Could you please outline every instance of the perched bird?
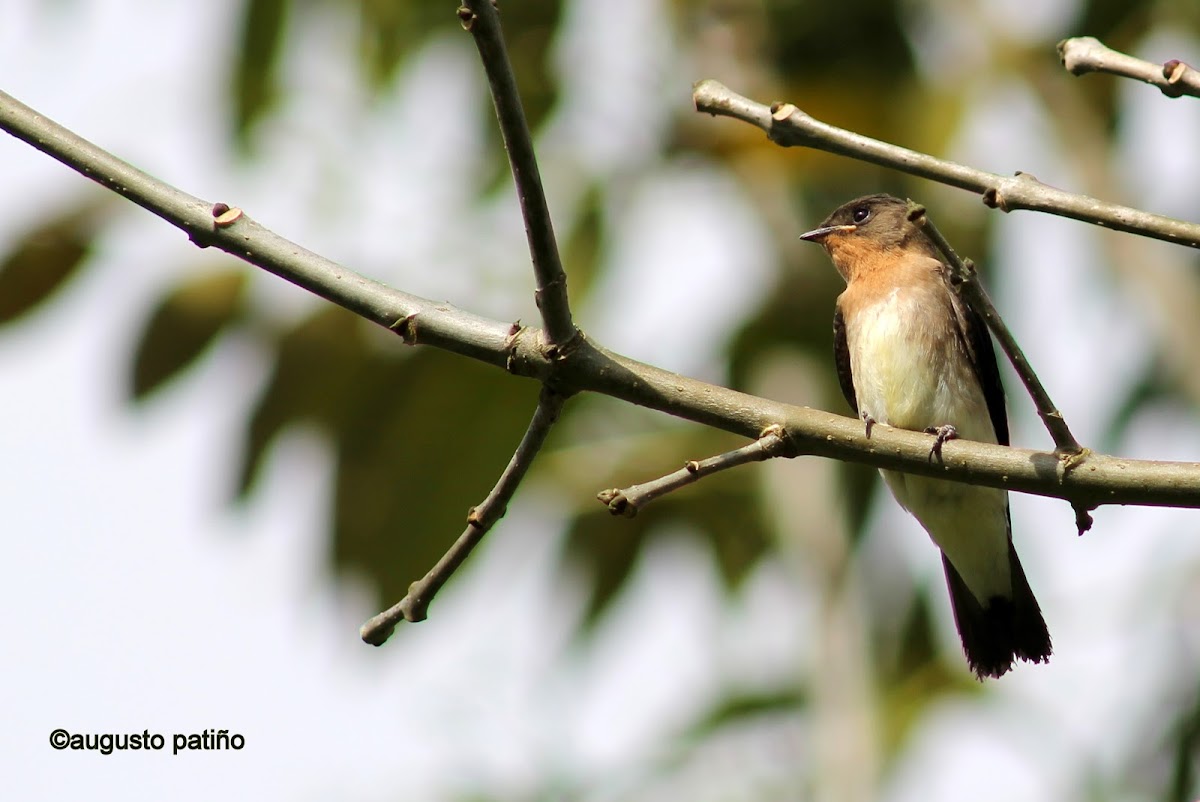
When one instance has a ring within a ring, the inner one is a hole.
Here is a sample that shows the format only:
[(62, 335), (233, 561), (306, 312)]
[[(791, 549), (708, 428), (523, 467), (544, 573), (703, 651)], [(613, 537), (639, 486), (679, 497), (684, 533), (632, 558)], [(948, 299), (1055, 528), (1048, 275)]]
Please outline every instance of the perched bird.
[[(800, 238), (821, 244), (848, 285), (837, 301), (834, 320), (835, 358), (841, 390), (865, 423), (868, 437), (874, 423), (937, 434), (930, 456), (940, 456), (942, 443), (955, 437), (989, 443), (1010, 444), (1004, 397), (991, 339), (983, 319), (952, 288), (949, 269), (920, 226), (909, 219), (907, 202), (881, 193), (859, 198), (839, 207), (819, 227)], [(941, 550), (955, 621), (969, 666), (979, 678), (1003, 676), (1017, 659), (1045, 663), (1051, 654), (1050, 635), (1013, 545), (1007, 491), (882, 470), (882, 476), (899, 504), (915, 516)]]

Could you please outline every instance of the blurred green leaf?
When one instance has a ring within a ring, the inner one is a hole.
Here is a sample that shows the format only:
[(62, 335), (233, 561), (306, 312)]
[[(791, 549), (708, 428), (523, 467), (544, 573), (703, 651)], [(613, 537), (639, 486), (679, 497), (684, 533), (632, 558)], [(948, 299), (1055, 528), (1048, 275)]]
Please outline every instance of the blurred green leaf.
[[(1145, 32), (1157, 3), (1125, 0), (1087, 0), (1083, 3), (1076, 23), (1069, 34), (1098, 37), (1110, 47), (1121, 50), (1130, 50)], [(1179, 5), (1186, 6), (1187, 2)]]
[[(391, 604), (403, 596), (411, 582), (423, 575), (463, 531), (469, 509), (483, 500), (504, 469), (527, 426), (537, 402), (538, 386), (485, 365), (432, 349), (417, 349), (398, 358), (393, 351), (375, 357), (355, 387), (338, 439), (335, 487), (335, 564), (369, 576), (379, 590), (381, 604)], [(488, 537), (504, 536), (502, 523)]]
[(723, 728), (749, 722), (762, 716), (783, 714), (790, 715), (804, 711), (808, 704), (808, 694), (804, 688), (788, 688), (775, 691), (756, 693), (736, 693), (725, 696), (720, 699), (687, 728), (684, 737), (689, 740), (702, 739)]
[(602, 253), (607, 242), (603, 204), (605, 199), (604, 188), (597, 184), (592, 184), (583, 198), (579, 214), (574, 216), (573, 225), (566, 235), (562, 258), (563, 266), (569, 277), (568, 289), (572, 306), (583, 302), (599, 271)]
[(453, 3), (429, 2), (399, 2), (395, 0), (357, 0), (359, 8), (359, 27), (361, 64), (370, 88), (377, 91), (384, 88), (393, 78), (405, 55), (415, 51), (433, 35), (443, 33), (461, 32), (455, 15), (456, 7)]
[(579, 515), (571, 522), (566, 541), (568, 558), (581, 568), (590, 580), (588, 600), (582, 625), (585, 631), (592, 627), (614, 599), (630, 575), (647, 537), (647, 527), (644, 512), (629, 520), (615, 518), (598, 503), (596, 510)]
[(19, 237), (15, 246), (0, 263), (0, 325), (13, 322), (32, 310), (64, 286), (86, 261), (103, 220), (111, 206), (110, 196), (89, 194), (85, 197), (45, 219)]
[(272, 373), (251, 415), (246, 432), (237, 491), (242, 498), (253, 488), (264, 454), (276, 436), (285, 428), (299, 422), (312, 423), (333, 437), (341, 428), (341, 419), (353, 413), (350, 403), (354, 384), (370, 365), (362, 322), (349, 312), (333, 306), (324, 305), (282, 335), (276, 345), (276, 355)]
[(312, 424), (330, 437), (336, 455), (333, 533), (335, 565), (367, 577), (378, 591), (381, 603), (391, 604), (401, 597), (409, 584), (427, 571), (464, 528), (468, 509), (481, 501), (494, 484), (520, 440), (536, 406), (538, 387), (493, 368), (430, 348), (408, 349), (388, 339), (382, 349), (367, 337), (368, 327), (349, 312), (325, 306), (290, 329), (279, 340), (274, 370), (254, 410), (246, 433), (238, 493), (242, 498), (252, 490), (267, 451), (277, 436), (295, 424)]
[(815, 73), (840, 75), (848, 92), (854, 92), (894, 80), (897, 76), (912, 73), (913, 60), (903, 22), (901, 6), (894, 3), (866, 3), (849, 6), (833, 3), (774, 2), (765, 4), (770, 51), (776, 69), (783, 75), (809, 76)]
[(1168, 402), (1192, 404), (1187, 394), (1171, 376), (1165, 366), (1161, 353), (1144, 362), (1141, 374), (1122, 388), (1122, 397), (1110, 421), (1103, 429), (1103, 441), (1096, 447), (1109, 454), (1119, 450), (1130, 426), (1139, 414), (1155, 404)]
[[(708, 476), (702, 482), (670, 493), (642, 509), (634, 518), (615, 517), (598, 502), (581, 510), (568, 527), (564, 556), (588, 574), (591, 584), (582, 626), (585, 632), (592, 627), (624, 587), (646, 542), (669, 527), (674, 531), (681, 526), (704, 542), (712, 552), (727, 588), (735, 590), (772, 545), (772, 540), (759, 508), (752, 465)], [(672, 447), (671, 454), (657, 453), (648, 459), (625, 461), (607, 477), (597, 477), (596, 488), (631, 483), (670, 473), (684, 463), (687, 458), (671, 459), (676, 450)], [(703, 436), (679, 438), (676, 447), (694, 446), (693, 454), (708, 454), (716, 438)]]
[(237, 56), (231, 78), (231, 94), (235, 139), (243, 148), (247, 148), (250, 133), (255, 123), (271, 109), (278, 98), (279, 87), (278, 68), (291, 0), (244, 0)]
[(528, 0), (524, 2), (509, 2), (500, 4), (501, 20), (508, 53), (517, 80), (518, 88), (531, 130), (537, 130), (550, 110), (557, 101), (558, 91), (557, 77), (552, 69), (549, 57), (551, 45), (562, 16), (564, 0)]
[(133, 358), (130, 392), (132, 400), (142, 400), (196, 360), (221, 332), (240, 318), (247, 276), (245, 270), (235, 268), (189, 279), (178, 285), (162, 299), (146, 321)]
[[(529, 129), (535, 136), (558, 99), (558, 80), (550, 62), (550, 48), (562, 16), (563, 0), (529, 0), (525, 2), (502, 3), (499, 10), (506, 47)], [(491, 111), (493, 107), (489, 99), (488, 106), (490, 118), (484, 129), (493, 144), (485, 151), (492, 159), (487, 179), (482, 184), (485, 195), (501, 192), (512, 192), (511, 172), (502, 146), (498, 125)]]
[(1196, 779), (1200, 773), (1200, 693), (1197, 693), (1190, 707), (1185, 706), (1174, 723), (1171, 735), (1171, 749), (1173, 755), (1170, 784), (1163, 796), (1164, 802), (1187, 802), (1197, 799), (1197, 795), (1200, 791), (1200, 782)]

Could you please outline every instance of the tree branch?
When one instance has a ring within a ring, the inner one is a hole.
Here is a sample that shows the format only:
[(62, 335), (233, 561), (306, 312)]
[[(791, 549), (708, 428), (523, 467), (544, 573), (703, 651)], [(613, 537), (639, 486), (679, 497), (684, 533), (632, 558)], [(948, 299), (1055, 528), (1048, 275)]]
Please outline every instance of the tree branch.
[(535, 297), (550, 344), (558, 349), (569, 348), (577, 333), (569, 307), (566, 282), (529, 130), (502, 34), (499, 17), (492, 0), (466, 0), (458, 13), (464, 28), (472, 34), (488, 78), (501, 132), (509, 158), (524, 221), (537, 287)]
[(362, 640), (377, 647), (389, 639), (399, 621), (418, 622), (426, 619), (429, 604), (437, 593), (459, 567), (492, 527), (504, 514), (520, 483), (561, 412), (565, 397), (543, 387), (534, 415), (521, 441), (494, 488), (480, 505), (469, 510), (466, 529), (438, 562), (423, 578), (411, 584), (405, 597), (394, 606), (370, 619), (359, 629)]
[[(1067, 459), (1064, 466), (1073, 471), (1091, 452), (1080, 445), (1071, 432), (1061, 412), (1053, 402), (979, 280), (976, 268), (972, 260), (963, 260), (928, 216), (925, 207), (909, 200), (909, 219), (921, 225), (951, 266), (954, 275), (959, 282), (959, 289), (973, 309), (980, 314), (999, 343), (1032, 399), (1038, 413), (1056, 445), (1056, 453)], [(1093, 520), (1087, 505), (1072, 501), (1076, 519), (1077, 532), (1081, 535), (1092, 527)]]
[(708, 79), (695, 83), (693, 97), (697, 111), (737, 119), (759, 127), (775, 142), (783, 146), (803, 146), (870, 162), (945, 184), (981, 194), (985, 205), (1007, 212), (1022, 209), (1044, 212), (1126, 232), (1200, 249), (1200, 225), (1162, 216), (1072, 193), (1044, 184), (1028, 173), (1017, 172), (1013, 177), (1005, 177), (876, 140), (818, 121), (790, 104), (778, 103), (769, 108), (736, 93), (714, 80)]
[(1167, 97), (1175, 98), (1185, 95), (1200, 97), (1200, 72), (1178, 59), (1171, 59), (1160, 65), (1139, 59), (1109, 48), (1094, 37), (1076, 37), (1060, 41), (1057, 47), (1060, 58), (1064, 66), (1072, 75), (1079, 76), (1092, 72), (1101, 72), (1134, 79), (1157, 87)]
[(1053, 402), (988, 295), (978, 280), (978, 274), (973, 261), (962, 259), (928, 217), (925, 207), (910, 201), (909, 219), (919, 224), (946, 258), (954, 273), (961, 283), (959, 289), (973, 308), (979, 312), (1003, 349), (1032, 399), (1060, 454), (1070, 456), (1081, 455), (1084, 450), (1072, 434), (1062, 414)]
[(603, 490), (596, 496), (613, 514), (631, 518), (635, 517), (640, 508), (662, 496), (686, 486), (706, 476), (751, 462), (781, 457), (797, 456), (790, 451), (791, 443), (780, 426), (771, 426), (755, 441), (747, 445), (704, 460), (690, 460), (679, 470), (654, 480), (622, 489), (615, 488)]
[(579, 347), (554, 359), (542, 330), (489, 320), (451, 306), (404, 293), (357, 274), (262, 227), (245, 214), (224, 226), (215, 223), (213, 204), (187, 194), (145, 174), (0, 92), (0, 128), (179, 227), (200, 247), (213, 246), (267, 270), (400, 335), (407, 344), (430, 345), (506, 369), (512, 374), (544, 381), (553, 375), (558, 392), (592, 391), (754, 439), (771, 425), (782, 425), (797, 454), (827, 457), (918, 474), (1058, 498), (1087, 505), (1134, 504), (1200, 508), (1200, 463), (1144, 461), (1094, 454), (1075, 471), (1052, 453), (955, 440), (945, 443), (942, 463), (929, 462), (931, 436), (877, 425), (867, 440), (860, 420), (762, 399), (674, 374), (604, 350), (580, 334)]

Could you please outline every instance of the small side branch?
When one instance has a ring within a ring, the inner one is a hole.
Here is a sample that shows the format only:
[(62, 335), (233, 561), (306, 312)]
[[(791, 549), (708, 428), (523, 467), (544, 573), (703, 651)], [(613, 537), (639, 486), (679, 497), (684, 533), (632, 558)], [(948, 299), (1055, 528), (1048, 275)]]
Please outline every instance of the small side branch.
[(1062, 40), (1057, 47), (1060, 58), (1067, 71), (1076, 77), (1092, 72), (1100, 72), (1138, 80), (1157, 87), (1167, 97), (1175, 98), (1186, 95), (1200, 98), (1200, 71), (1177, 59), (1172, 59), (1160, 64), (1145, 61), (1111, 49), (1094, 37), (1077, 37)]
[(920, 225), (946, 258), (955, 276), (961, 280), (960, 291), (970, 305), (981, 314), (1024, 384), (1056, 446), (1056, 451), (1066, 456), (1082, 454), (1083, 449), (1072, 434), (1062, 414), (1053, 402), (978, 279), (978, 273), (973, 262), (961, 258), (929, 218), (924, 206), (910, 202), (909, 219)]
[(1018, 172), (1012, 177), (1005, 177), (866, 137), (816, 120), (791, 104), (777, 103), (770, 108), (733, 92), (715, 80), (698, 81), (693, 90), (693, 100), (698, 111), (737, 119), (761, 128), (771, 140), (783, 146), (801, 146), (825, 151), (880, 165), (982, 195), (985, 205), (1007, 212), (1022, 209), (1049, 213), (1100, 226), (1200, 249), (1200, 225), (1150, 213), (1062, 190), (1040, 182), (1030, 174)]
[(387, 641), (400, 621), (419, 622), (426, 618), (429, 605), (438, 592), (497, 521), (503, 516), (510, 501), (561, 412), (566, 398), (543, 387), (537, 408), (521, 441), (495, 486), (482, 503), (469, 511), (466, 529), (432, 569), (421, 579), (411, 584), (406, 596), (394, 606), (370, 619), (360, 629), (360, 636), (367, 643), (378, 646)]
[(679, 470), (655, 480), (621, 489), (614, 488), (601, 491), (597, 496), (598, 500), (607, 506), (612, 514), (633, 518), (643, 506), (666, 494), (690, 484), (705, 476), (740, 465), (772, 458), (796, 456), (796, 451), (785, 435), (782, 427), (774, 424), (766, 430), (758, 440), (740, 448), (707, 459), (689, 461)]
[[(974, 263), (970, 259), (962, 260), (945, 237), (929, 218), (924, 207), (910, 201), (909, 219), (922, 226), (926, 233), (946, 258), (956, 277), (961, 281), (959, 288), (966, 300), (983, 318), (1021, 379), (1039, 414), (1056, 445), (1055, 453), (1063, 460), (1063, 469), (1067, 472), (1075, 469), (1091, 452), (1082, 447), (1074, 437), (1061, 412), (1055, 405), (980, 282)], [(1077, 530), (1081, 535), (1092, 527), (1093, 519), (1087, 506), (1078, 502), (1071, 502), (1076, 516)]]
[(498, 13), (491, 0), (466, 0), (458, 12), (463, 28), (472, 34), (488, 78), (502, 136), (509, 159), (525, 226), (537, 286), (536, 299), (550, 344), (558, 353), (572, 345), (577, 334), (569, 306), (566, 281), (528, 125), (503, 37)]

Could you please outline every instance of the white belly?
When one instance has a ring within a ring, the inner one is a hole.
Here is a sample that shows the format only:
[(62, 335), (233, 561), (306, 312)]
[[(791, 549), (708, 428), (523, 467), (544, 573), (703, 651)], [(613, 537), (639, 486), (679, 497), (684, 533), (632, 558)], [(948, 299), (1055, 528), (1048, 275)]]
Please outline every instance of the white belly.
[[(995, 443), (996, 438), (983, 394), (969, 362), (952, 336), (938, 335), (921, 313), (950, 313), (947, 307), (930, 306), (928, 296), (917, 298), (895, 291), (876, 304), (859, 310), (847, 333), (858, 408), (878, 423), (916, 431), (952, 424), (963, 439)], [(951, 561), (977, 598), (984, 602), (993, 595), (1011, 595), (1008, 549), (1007, 493), (1003, 491), (908, 475), (892, 471), (880, 472), (899, 503), (912, 513)]]

